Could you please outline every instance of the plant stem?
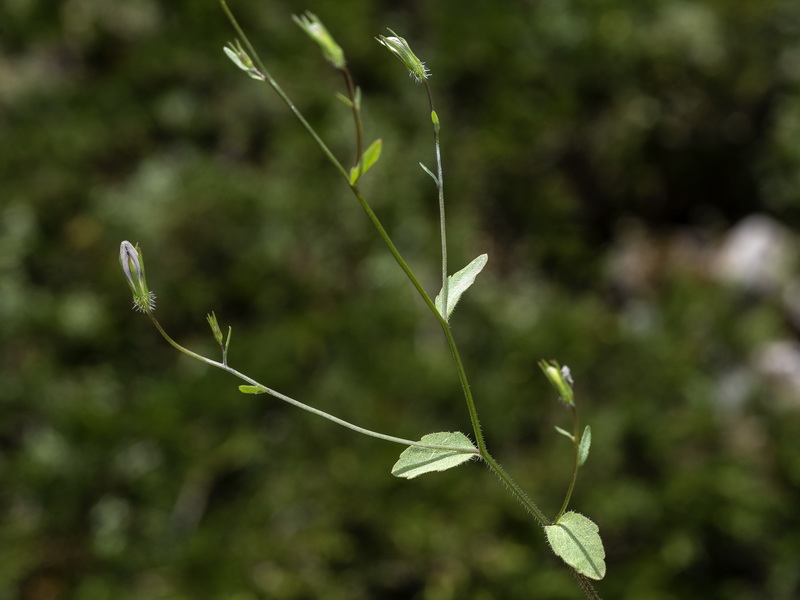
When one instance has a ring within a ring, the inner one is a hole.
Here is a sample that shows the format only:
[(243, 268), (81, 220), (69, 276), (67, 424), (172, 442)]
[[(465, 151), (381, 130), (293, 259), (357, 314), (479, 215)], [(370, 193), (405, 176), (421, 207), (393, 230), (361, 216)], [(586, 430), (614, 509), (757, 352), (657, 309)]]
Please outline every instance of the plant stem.
[(443, 177), (440, 144), (439, 133), (440, 128), (437, 114), (435, 110), (431, 87), (426, 79), (424, 83), (429, 102), (433, 124), (435, 150), (437, 169), (437, 180), (436, 180), (438, 195), (440, 228), (441, 250), (442, 274), (442, 313), (445, 319), (448, 320), (448, 292), (447, 279), (448, 275), (447, 256), (446, 226), (443, 184)]
[(343, 166), (296, 107), (291, 100), (266, 69), (263, 63), (244, 32), (240, 26), (224, 0), (219, 0), (222, 8), (237, 34), (244, 42), (246, 47), (259, 69), (270, 85), (289, 108), (316, 142), (326, 156), (343, 177), (349, 181), (349, 174)]
[(353, 167), (357, 166), (361, 158), (363, 150), (363, 129), (360, 111), (360, 107), (356, 97), (356, 89), (349, 69), (345, 66), (341, 70), (345, 80), (348, 93), (351, 102), (356, 134), (356, 154)]
[[(429, 445), (384, 435), (361, 428), (271, 390), (227, 366), (196, 354), (181, 347), (166, 334), (152, 315), (148, 313), (156, 326), (168, 342), (181, 351), (202, 361), (227, 371), (252, 385), (258, 385), (277, 398), (363, 434), (403, 444), (436, 449), (446, 449), (463, 452), (475, 453), (483, 459), (510, 491), (537, 520), (543, 527), (551, 523), (514, 480), (488, 452), (480, 426), (474, 401), (461, 357), (447, 319), (447, 253), (442, 170), (438, 126), (435, 122), (434, 130), (437, 165), (437, 186), (439, 197), (441, 243), (442, 247), (442, 312), (440, 312), (396, 247), (356, 184), (349, 184), (350, 188), (397, 262), (430, 310), (434, 313), (442, 328), (453, 357), (461, 386), (467, 405), (478, 448), (477, 454), (473, 449), (460, 449)], [(219, 0), (224, 12), (252, 55), (261, 72), (274, 90), (298, 119), (339, 173), (349, 182), (349, 174), (282, 89), (267, 71), (254, 48), (226, 4), (225, 0)], [(586, 577), (571, 569), (579, 584), (589, 600), (600, 600)], [(435, 114), (430, 86), (425, 82), (432, 114)], [(361, 119), (356, 116), (357, 129)], [(352, 83), (348, 80), (348, 90)], [(574, 484), (574, 477), (569, 494)]]
[(574, 455), (574, 465), (571, 480), (566, 494), (560, 510), (557, 515), (554, 521), (557, 522), (567, 509), (573, 491), (576, 483), (577, 476), (579, 465), (579, 420), (576, 405), (570, 404), (573, 420), (573, 433)]
[(602, 600), (587, 577), (577, 571), (573, 567), (569, 567), (572, 573), (588, 600)]
[(263, 390), (263, 392), (303, 410), (326, 419), (358, 433), (386, 441), (408, 446), (414, 446), (432, 449), (448, 450), (453, 452), (479, 455), (479, 451), (473, 448), (447, 446), (427, 444), (384, 434), (363, 428), (308, 405), (267, 387), (250, 377), (232, 368), (223, 362), (218, 362), (196, 353), (180, 345), (169, 336), (152, 313), (148, 312), (149, 317), (156, 328), (165, 340), (176, 349), (190, 357), (227, 372), (244, 381)]

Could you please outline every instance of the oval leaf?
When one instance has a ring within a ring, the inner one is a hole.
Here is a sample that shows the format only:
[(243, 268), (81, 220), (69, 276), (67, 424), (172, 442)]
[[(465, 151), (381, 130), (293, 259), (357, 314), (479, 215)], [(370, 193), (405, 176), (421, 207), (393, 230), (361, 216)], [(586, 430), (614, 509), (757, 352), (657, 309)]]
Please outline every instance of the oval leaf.
[(442, 312), (442, 293), (440, 292), (435, 299), (435, 305), (439, 312), (448, 320), (462, 294), (474, 283), (476, 277), (482, 270), (485, 266), (488, 260), (488, 254), (482, 254), (475, 259), (464, 268), (453, 275), (447, 277), (448, 293), (447, 315)]
[(350, 174), (349, 181), (351, 185), (355, 184), (361, 176), (365, 173), (376, 163), (380, 156), (382, 148), (382, 140), (378, 139), (371, 144), (362, 155), (357, 165), (350, 170)]
[(589, 451), (591, 444), (591, 431), (590, 426), (587, 425), (585, 428), (580, 441), (578, 451), (578, 465), (581, 466), (583, 465), (588, 457)]
[(258, 385), (241, 385), (237, 387), (239, 387), (239, 391), (243, 393), (250, 394), (257, 394), (266, 393), (267, 389), (262, 386)]
[(554, 552), (577, 571), (589, 578), (596, 580), (602, 579), (606, 574), (605, 551), (599, 533), (599, 527), (585, 516), (574, 512), (567, 512), (554, 524), (544, 528), (551, 547)]
[[(411, 446), (401, 453), (399, 459), (392, 468), (392, 474), (396, 476), (411, 479), (428, 472), (447, 470), (467, 462), (476, 456), (477, 449), (465, 434), (458, 432), (440, 432), (424, 435), (419, 442), (442, 448), (428, 448), (416, 446)], [(469, 448), (474, 452), (463, 452)]]

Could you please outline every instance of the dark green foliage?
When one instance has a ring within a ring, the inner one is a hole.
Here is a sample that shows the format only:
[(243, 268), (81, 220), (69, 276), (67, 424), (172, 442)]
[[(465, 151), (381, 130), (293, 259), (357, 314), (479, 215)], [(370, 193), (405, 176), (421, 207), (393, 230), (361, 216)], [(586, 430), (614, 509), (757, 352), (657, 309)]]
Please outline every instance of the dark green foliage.
[[(240, 394), (236, 380), (176, 354), (131, 306), (117, 257), (121, 239), (142, 245), (160, 321), (177, 340), (212, 356), (218, 350), (204, 317), (213, 310), (223, 331), (234, 327), (228, 363), (276, 389), (369, 428), (415, 439), (430, 431), (469, 431), (469, 421), (442, 335), (341, 181), (273, 94), (235, 69), (221, 49), (233, 36), (215, 0), (130, 2), (13, 0), (3, 7), (0, 41), (0, 515), (0, 599), (139, 599), (577, 598), (577, 587), (543, 542), (543, 534), (477, 463), (408, 482), (388, 473), (402, 448), (356, 435), (260, 395)], [(336, 3), (243, 2), (231, 4), (271, 69), (343, 161), (353, 154), (348, 108), (333, 97), (343, 84), (289, 17), (309, 8), (341, 43), (362, 93), (367, 139), (383, 139), (382, 157), (363, 180), (364, 192), (433, 297), (439, 289), (436, 190), (417, 163), (434, 164), (425, 94), (372, 38), (389, 26), (407, 39), (432, 71), (442, 131), (452, 270), (487, 251), (490, 263), (459, 304), (454, 323), (492, 453), (552, 517), (560, 506), (571, 468), (571, 448), (552, 428), (570, 423), (536, 364), (543, 357), (571, 366), (583, 421), (592, 424), (592, 458), (582, 467), (571, 508), (592, 518), (604, 539), (608, 575), (597, 587), (603, 597), (642, 600), (699, 597), (786, 600), (800, 596), (799, 391), (757, 369), (766, 344), (797, 338), (783, 284), (759, 293), (720, 284), (707, 260), (719, 234), (745, 215), (761, 211), (796, 229), (800, 203), (800, 5), (794, 0), (659, 2), (469, 2), (374, 3), (342, 0)], [(607, 268), (636, 231), (640, 276)]]

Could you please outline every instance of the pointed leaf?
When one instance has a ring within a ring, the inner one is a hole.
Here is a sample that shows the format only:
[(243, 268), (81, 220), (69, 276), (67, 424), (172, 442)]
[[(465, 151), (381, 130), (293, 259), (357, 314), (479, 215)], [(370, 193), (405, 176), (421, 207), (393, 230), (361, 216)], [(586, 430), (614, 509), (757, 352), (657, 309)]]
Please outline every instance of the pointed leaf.
[(243, 393), (250, 394), (257, 394), (266, 393), (267, 389), (262, 386), (258, 385), (239, 385), (239, 391)]
[(438, 179), (424, 164), (420, 162), (419, 164), (424, 171), (431, 177), (437, 186), (438, 186)]
[(352, 101), (346, 96), (339, 92), (336, 92), (335, 97), (352, 109), (354, 105)]
[(382, 148), (382, 139), (377, 139), (364, 151), (358, 164), (350, 170), (350, 176), (349, 180), (351, 185), (354, 185), (363, 174), (373, 165), (376, 163), (380, 156)]
[(565, 430), (557, 426), (555, 426), (555, 430), (566, 437), (571, 441), (574, 443), (575, 440), (573, 435)]
[(448, 290), (447, 313), (445, 316), (442, 311), (442, 295), (441, 290), (435, 300), (435, 306), (444, 317), (448, 320), (453, 311), (462, 294), (473, 284), (476, 277), (485, 266), (488, 260), (488, 254), (482, 254), (475, 259), (467, 266), (453, 275), (449, 276), (447, 280)]
[(568, 564), (580, 573), (591, 579), (600, 580), (605, 576), (606, 568), (604, 560), (605, 554), (598, 526), (585, 516), (574, 512), (566, 512), (555, 524), (545, 527), (546, 534), (552, 550)]
[[(446, 470), (455, 467), (468, 461), (475, 457), (476, 448), (465, 434), (458, 432), (441, 432), (424, 435), (421, 439), (421, 443), (443, 447), (441, 448), (426, 448), (412, 445), (402, 452), (398, 460), (392, 468), (392, 472), (394, 476), (410, 479), (429, 472)], [(464, 452), (469, 448), (473, 452)]]
[(588, 457), (589, 452), (591, 444), (591, 431), (590, 426), (587, 425), (585, 428), (581, 438), (578, 450), (578, 462), (579, 466), (583, 465)]

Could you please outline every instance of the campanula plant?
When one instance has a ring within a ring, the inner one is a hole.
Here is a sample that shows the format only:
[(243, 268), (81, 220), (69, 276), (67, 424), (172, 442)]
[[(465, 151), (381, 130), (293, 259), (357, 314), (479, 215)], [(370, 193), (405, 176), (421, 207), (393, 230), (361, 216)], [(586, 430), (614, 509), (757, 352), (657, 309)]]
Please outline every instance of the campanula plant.
[(390, 29), (390, 36), (380, 35), (375, 39), (400, 61), (414, 81), (424, 87), (428, 98), (434, 143), (435, 168), (421, 167), (433, 180), (438, 197), (442, 283), (437, 295), (433, 299), (402, 256), (358, 185), (360, 180), (381, 157), (382, 142), (379, 138), (365, 147), (361, 113), (361, 91), (355, 84), (342, 49), (319, 19), (309, 11), (293, 20), (319, 47), (328, 63), (343, 75), (346, 94), (336, 94), (351, 110), (354, 130), (354, 158), (348, 166), (337, 158), (266, 68), (224, 1), (219, 0), (239, 39), (222, 49), (232, 62), (256, 81), (268, 84), (280, 97), (341, 176), (399, 266), (439, 324), (450, 351), (471, 422), (473, 439), (461, 432), (437, 432), (424, 435), (418, 440), (410, 440), (360, 427), (281, 393), (234, 369), (228, 363), (231, 328), (224, 334), (213, 311), (206, 317), (221, 353), (220, 361), (200, 355), (182, 346), (169, 336), (155, 317), (155, 295), (146, 284), (142, 249), (124, 240), (120, 248), (120, 263), (133, 295), (134, 307), (145, 314), (168, 343), (184, 354), (229, 373), (242, 381), (239, 390), (247, 394), (266, 394), (361, 434), (405, 446), (391, 472), (394, 476), (409, 479), (428, 473), (452, 468), (471, 461), (482, 461), (525, 508), (542, 529), (551, 549), (567, 564), (587, 598), (599, 598), (590, 580), (601, 580), (605, 574), (605, 553), (597, 525), (581, 514), (568, 510), (579, 469), (587, 460), (591, 442), (591, 429), (587, 426), (580, 431), (577, 407), (570, 370), (551, 361), (540, 361), (539, 366), (572, 416), (572, 432), (556, 427), (556, 431), (570, 440), (574, 457), (571, 478), (560, 511), (551, 519), (543, 512), (490, 454), (480, 426), (477, 407), (451, 326), (451, 318), (457, 304), (488, 263), (488, 255), (481, 254), (463, 268), (451, 274), (448, 266), (444, 190), (440, 137), (440, 120), (434, 106), (429, 69), (415, 54), (406, 40)]

